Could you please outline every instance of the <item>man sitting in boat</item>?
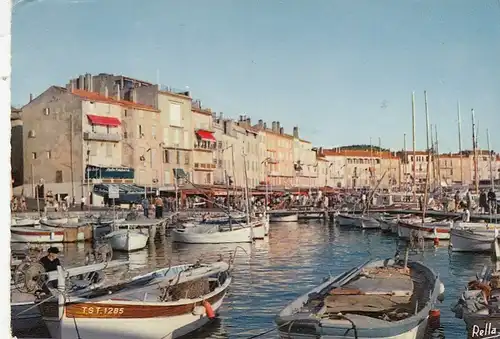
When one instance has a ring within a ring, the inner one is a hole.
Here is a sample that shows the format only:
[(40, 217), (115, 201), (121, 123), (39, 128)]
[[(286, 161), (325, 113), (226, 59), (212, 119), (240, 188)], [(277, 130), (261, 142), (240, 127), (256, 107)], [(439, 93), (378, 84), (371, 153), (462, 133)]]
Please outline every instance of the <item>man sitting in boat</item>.
[(56, 247), (51, 247), (47, 250), (48, 254), (39, 260), (45, 269), (46, 272), (56, 271), (58, 266), (62, 265), (61, 264), (59, 258), (58, 259), (59, 249)]

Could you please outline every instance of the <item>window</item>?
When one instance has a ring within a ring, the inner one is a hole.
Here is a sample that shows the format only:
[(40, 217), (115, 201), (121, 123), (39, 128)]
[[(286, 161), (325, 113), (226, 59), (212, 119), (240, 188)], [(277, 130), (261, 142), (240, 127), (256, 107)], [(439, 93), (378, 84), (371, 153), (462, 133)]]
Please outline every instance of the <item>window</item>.
[(217, 145), (219, 146), (216, 146), (220, 149), (224, 148), (223, 147), (223, 145), (221, 141), (218, 141)]
[(51, 151), (47, 151), (46, 154), (47, 159), (51, 159)]
[(143, 136), (143, 130), (142, 125), (137, 125), (137, 134), (138, 132), (137, 138), (142, 138)]
[(113, 150), (113, 146), (111, 143), (107, 143), (106, 146), (106, 157), (112, 157)]
[(180, 164), (180, 151), (176, 151), (176, 164)]
[(48, 108), (44, 108), (43, 112), (44, 114), (44, 115), (48, 116), (50, 113), (50, 109)]
[(190, 161), (189, 153), (186, 152), (185, 155), (185, 165), (189, 165)]
[(170, 170), (164, 170), (163, 184), (167, 185), (170, 184), (171, 180), (171, 174)]
[(55, 176), (55, 182), (58, 183), (62, 183), (63, 181), (63, 174), (61, 170), (57, 170)]
[(129, 112), (126, 108), (124, 111), (124, 116), (127, 117), (129, 116)]
[(35, 159), (33, 160), (37, 159), (37, 153), (36, 152), (32, 152), (32, 159)]
[(91, 125), (91, 130), (94, 134), (96, 131), (96, 126), (95, 125)]
[(150, 150), (151, 154), (151, 161), (152, 163), (156, 161), (156, 149), (152, 149)]
[(184, 141), (183, 147), (186, 148), (190, 148), (189, 143), (189, 135), (188, 131), (184, 131), (183, 139)]
[(173, 137), (172, 142), (174, 146), (179, 147), (180, 143), (180, 132), (182, 132), (178, 129), (174, 129), (176, 130), (173, 130), (172, 137)]
[(128, 133), (125, 131), (123, 134), (123, 138), (126, 139), (128, 138)]
[(169, 155), (169, 150), (164, 150), (163, 155), (163, 161), (164, 163), (168, 163), (170, 162)]
[(164, 127), (166, 128), (163, 128), (163, 143), (166, 145), (170, 145), (168, 136), (169, 136), (168, 132), (168, 128)]
[(182, 126), (181, 121), (181, 105), (177, 103), (170, 103), (170, 125), (175, 126), (181, 127)]
[(154, 139), (156, 139), (156, 125), (152, 125), (151, 134)]
[(106, 126), (106, 130), (107, 134), (110, 134), (110, 126)]
[(205, 184), (211, 184), (211, 173), (207, 173), (205, 177)]

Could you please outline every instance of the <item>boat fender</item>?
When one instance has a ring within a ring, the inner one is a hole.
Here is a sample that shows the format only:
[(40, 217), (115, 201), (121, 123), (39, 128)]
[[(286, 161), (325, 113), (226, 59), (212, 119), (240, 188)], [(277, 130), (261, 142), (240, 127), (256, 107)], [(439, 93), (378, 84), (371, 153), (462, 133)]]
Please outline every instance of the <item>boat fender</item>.
[(437, 299), (441, 302), (443, 302), (444, 298), (445, 288), (443, 283), (441, 282), (440, 281), (439, 288), (439, 292), (438, 297)]
[(432, 329), (434, 329), (439, 328), (440, 324), (440, 310), (438, 309), (431, 309), (429, 312), (429, 316), (428, 327)]
[(208, 301), (204, 300), (203, 303), (204, 309), (205, 307), (206, 314), (209, 319), (214, 319), (215, 317), (215, 313), (212, 307)]

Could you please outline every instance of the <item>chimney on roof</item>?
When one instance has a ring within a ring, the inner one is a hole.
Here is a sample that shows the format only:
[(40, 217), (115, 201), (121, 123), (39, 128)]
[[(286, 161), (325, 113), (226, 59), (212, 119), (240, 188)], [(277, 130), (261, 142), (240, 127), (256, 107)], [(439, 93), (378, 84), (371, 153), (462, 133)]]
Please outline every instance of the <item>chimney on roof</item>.
[(106, 84), (104, 87), (103, 94), (105, 98), (108, 98), (109, 94), (108, 86)]
[(323, 154), (323, 147), (319, 147), (319, 154)]
[(91, 74), (87, 73), (85, 74), (84, 83), (84, 89), (87, 91), (91, 92), (92, 90), (92, 86), (91, 81), (92, 83), (92, 78)]
[(280, 127), (279, 132), (279, 134), (283, 135), (284, 133), (284, 128), (282, 127)]
[(276, 131), (278, 134), (281, 130), (280, 122), (278, 120), (276, 123)]
[(77, 89), (82, 90), (84, 90), (84, 76), (82, 75), (80, 75), (78, 79)]
[(272, 128), (270, 129), (274, 132), (276, 132), (277, 126), (276, 121), (273, 121), (272, 124)]
[(137, 92), (135, 88), (132, 88), (130, 91), (130, 101), (136, 103), (137, 103)]
[(247, 117), (246, 122), (247, 125), (250, 126), (251, 126), (251, 118)]
[(259, 118), (258, 123), (259, 128), (262, 128), (263, 126), (263, 121), (264, 120), (260, 119)]
[(121, 101), (121, 92), (120, 85), (118, 82), (116, 85), (115, 83), (113, 94), (114, 98), (119, 101), (120, 99)]
[(297, 126), (296, 126), (294, 127), (293, 128), (293, 134), (294, 138), (297, 138), (298, 140), (299, 136), (299, 130)]
[(265, 122), (263, 122), (263, 129), (266, 130), (267, 128), (267, 123)]
[(222, 120), (223, 120), (224, 117), (223, 112), (219, 112), (219, 119)]
[(29, 100), (29, 102), (32, 102), (33, 100), (33, 95), (34, 94), (30, 93)]

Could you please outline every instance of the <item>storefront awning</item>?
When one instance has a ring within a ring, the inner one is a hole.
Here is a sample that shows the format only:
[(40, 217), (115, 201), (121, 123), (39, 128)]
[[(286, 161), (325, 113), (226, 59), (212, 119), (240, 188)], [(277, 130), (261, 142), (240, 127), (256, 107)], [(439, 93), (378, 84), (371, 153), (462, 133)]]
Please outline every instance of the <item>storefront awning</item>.
[(197, 130), (196, 133), (199, 138), (203, 140), (212, 141), (216, 141), (215, 137), (214, 137), (212, 132), (199, 129), (201, 130)]
[(115, 127), (120, 126), (121, 123), (119, 119), (114, 117), (100, 116), (95, 115), (87, 114), (87, 116), (92, 125), (97, 125)]

